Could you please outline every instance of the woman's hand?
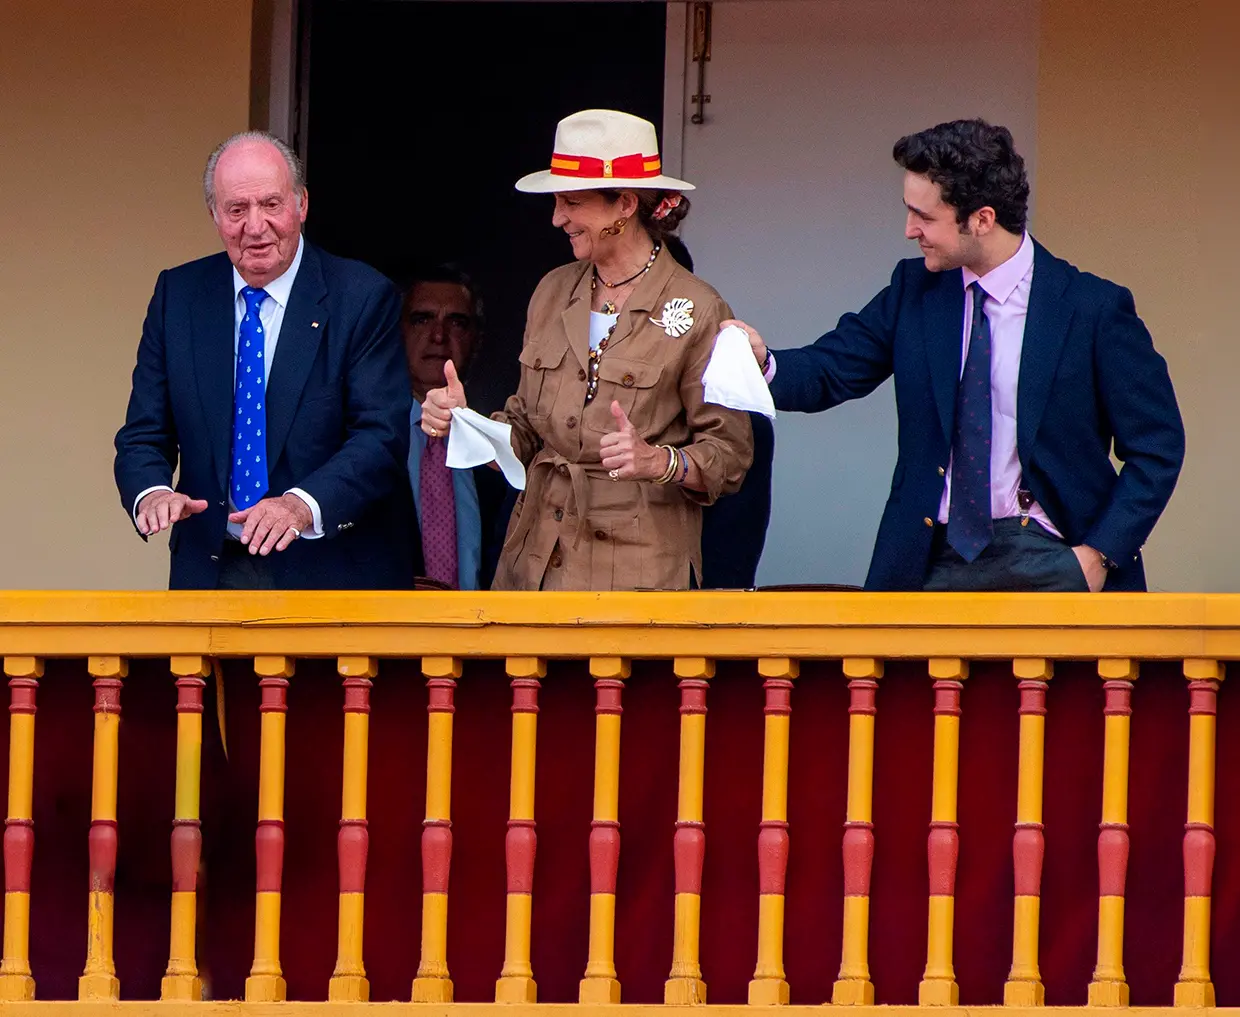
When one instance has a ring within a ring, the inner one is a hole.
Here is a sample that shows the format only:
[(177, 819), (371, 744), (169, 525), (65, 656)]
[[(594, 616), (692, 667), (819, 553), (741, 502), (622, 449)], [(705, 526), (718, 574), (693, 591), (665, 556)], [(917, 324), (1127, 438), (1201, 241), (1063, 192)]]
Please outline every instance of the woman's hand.
[(768, 353), (767, 348), (761, 336), (757, 331), (742, 321), (734, 319), (724, 320), (720, 325), (720, 330), (729, 326), (735, 326), (741, 328), (748, 336), (752, 351), (760, 368), (764, 366)]
[(446, 387), (431, 390), (427, 392), (422, 409), (421, 429), (430, 437), (446, 437), (451, 425), (451, 410), (455, 407), (466, 408), (466, 400), (463, 388), (452, 360), (446, 360), (444, 369), (445, 373)]
[(648, 444), (641, 438), (618, 402), (612, 401), (611, 412), (619, 430), (604, 435), (599, 443), (603, 466), (614, 480), (658, 480), (667, 469), (667, 453)]

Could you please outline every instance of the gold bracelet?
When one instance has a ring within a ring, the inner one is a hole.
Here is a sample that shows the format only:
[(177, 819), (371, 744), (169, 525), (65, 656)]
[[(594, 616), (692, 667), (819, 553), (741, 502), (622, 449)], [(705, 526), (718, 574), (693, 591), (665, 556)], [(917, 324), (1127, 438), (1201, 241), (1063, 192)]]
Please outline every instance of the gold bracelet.
[(668, 454), (668, 464), (662, 476), (654, 482), (658, 484), (663, 485), (669, 483), (677, 471), (678, 465), (678, 457), (674, 448), (669, 445), (657, 445), (656, 448), (665, 450)]

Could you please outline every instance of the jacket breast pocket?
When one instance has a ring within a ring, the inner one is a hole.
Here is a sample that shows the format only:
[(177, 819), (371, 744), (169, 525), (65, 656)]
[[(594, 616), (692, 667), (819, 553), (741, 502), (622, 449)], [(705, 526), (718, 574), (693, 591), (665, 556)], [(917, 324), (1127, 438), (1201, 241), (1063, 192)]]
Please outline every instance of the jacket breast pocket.
[(519, 357), (522, 368), (520, 384), (520, 392), (525, 404), (526, 413), (531, 422), (544, 421), (551, 416), (563, 379), (561, 369), (567, 347), (544, 342), (524, 345)]
[[(604, 354), (599, 363), (599, 389), (595, 399), (607, 408), (613, 400), (618, 402), (626, 414), (639, 430), (649, 422), (658, 393), (658, 387), (664, 369), (662, 364), (652, 364), (640, 361), (608, 356)], [(607, 429), (612, 429), (609, 422)]]

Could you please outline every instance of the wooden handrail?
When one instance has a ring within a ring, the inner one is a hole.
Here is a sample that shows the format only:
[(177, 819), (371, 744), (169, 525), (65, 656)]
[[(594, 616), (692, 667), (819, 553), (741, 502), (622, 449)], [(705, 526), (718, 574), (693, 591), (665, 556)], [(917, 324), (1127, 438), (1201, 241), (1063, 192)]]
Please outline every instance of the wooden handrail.
[(748, 593), (744, 592), (641, 593), (275, 592), (271, 593), (15, 591), (0, 593), (0, 655), (55, 657), (120, 654), (132, 657), (193, 654), (235, 656), (273, 654), (331, 657), (342, 655), (584, 658), (603, 655), (645, 658), (688, 656), (752, 659), (757, 657), (927, 659), (935, 656), (1001, 660), (1024, 656), (1051, 659), (1240, 659), (1240, 594), (991, 594)]

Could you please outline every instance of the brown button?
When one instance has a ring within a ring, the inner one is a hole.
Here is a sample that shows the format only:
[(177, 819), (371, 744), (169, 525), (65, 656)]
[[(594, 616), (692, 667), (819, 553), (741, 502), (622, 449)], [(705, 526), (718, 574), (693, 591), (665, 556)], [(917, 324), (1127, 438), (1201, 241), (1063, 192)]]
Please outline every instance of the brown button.
[(941, 466), (937, 470), (938, 475), (941, 477), (945, 477), (945, 468)]
[(602, 541), (606, 539), (607, 535), (605, 531), (599, 530), (594, 531), (594, 538), (597, 540)]
[(536, 358), (533, 365), (535, 369), (541, 368), (542, 362), (540, 358)]
[(577, 375), (579, 380), (586, 380), (587, 375), (584, 369), (579, 369)]
[(558, 474), (562, 476), (567, 476), (569, 472), (567, 465), (561, 463), (556, 469)]
[(926, 527), (933, 527), (934, 523), (930, 517), (925, 517), (923, 521)]
[(626, 373), (622, 379), (622, 385), (627, 388), (633, 387), (635, 380), (634, 376), (630, 373)]
[(550, 567), (555, 568), (560, 568), (562, 565), (562, 556), (557, 552), (551, 556), (549, 563)]
[(557, 522), (563, 520), (563, 511), (560, 509), (556, 509), (554, 512), (554, 517)]
[(575, 416), (571, 416), (566, 419), (565, 423), (567, 428), (572, 429), (576, 427), (577, 423), (577, 419)]

